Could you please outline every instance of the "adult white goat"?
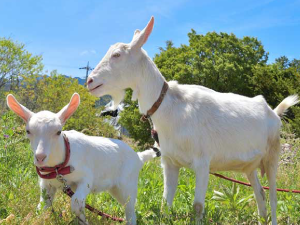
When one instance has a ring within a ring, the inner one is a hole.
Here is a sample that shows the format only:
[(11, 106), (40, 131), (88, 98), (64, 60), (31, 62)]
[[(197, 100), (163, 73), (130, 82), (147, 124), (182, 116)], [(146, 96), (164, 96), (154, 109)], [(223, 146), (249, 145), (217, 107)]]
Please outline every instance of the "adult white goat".
[[(198, 219), (202, 215), (210, 171), (238, 171), (246, 174), (254, 190), (258, 206), (259, 215), (266, 219), (267, 215), (265, 195), (257, 177), (257, 167), (267, 174), (270, 187), (270, 202), (272, 210), (272, 223), (276, 225), (276, 176), (280, 147), (279, 133), (281, 124), (280, 117), (288, 108), (298, 102), (297, 96), (291, 96), (283, 100), (275, 110), (271, 109), (262, 96), (250, 98), (230, 93), (220, 93), (201, 86), (191, 85), (179, 85), (176, 81), (171, 81), (167, 92), (161, 105), (151, 118), (159, 135), (162, 157), (162, 165), (164, 169), (164, 197), (170, 206), (172, 203), (177, 185), (179, 167), (190, 167), (196, 172), (196, 184), (194, 206)], [(111, 46), (104, 57), (88, 77), (88, 88), (91, 94), (98, 96), (109, 94), (116, 98), (117, 103), (122, 99), (124, 88), (133, 88), (133, 97), (138, 99), (140, 112), (145, 114), (159, 98), (165, 80), (153, 62), (142, 48), (152, 31), (154, 23), (154, 17), (142, 31), (136, 30), (130, 44), (118, 43)]]
[[(72, 166), (75, 170), (64, 177), (75, 192), (71, 200), (71, 208), (82, 221), (86, 221), (84, 213), (86, 196), (91, 192), (109, 191), (110, 194), (118, 200), (120, 204), (125, 205), (125, 211), (128, 224), (136, 224), (136, 218), (134, 210), (136, 199), (138, 178), (139, 172), (144, 162), (155, 157), (156, 153), (152, 150), (136, 153), (126, 144), (119, 140), (97, 137), (88, 136), (76, 131), (62, 131), (63, 126), (67, 120), (76, 110), (80, 102), (79, 94), (75, 93), (68, 104), (57, 114), (47, 111), (42, 111), (35, 114), (20, 104), (12, 95), (7, 95), (7, 105), (26, 122), (27, 137), (29, 138), (34, 154), (34, 162), (37, 167), (55, 167), (66, 160), (67, 156), (67, 150), (66, 139), (62, 136), (65, 135), (69, 139), (70, 147), (70, 159), (66, 166)], [(40, 178), (40, 189), (45, 190), (50, 199), (42, 199), (46, 195), (41, 194), (40, 202), (45, 201), (46, 207), (50, 206), (56, 191), (64, 186), (56, 179), (48, 179)]]

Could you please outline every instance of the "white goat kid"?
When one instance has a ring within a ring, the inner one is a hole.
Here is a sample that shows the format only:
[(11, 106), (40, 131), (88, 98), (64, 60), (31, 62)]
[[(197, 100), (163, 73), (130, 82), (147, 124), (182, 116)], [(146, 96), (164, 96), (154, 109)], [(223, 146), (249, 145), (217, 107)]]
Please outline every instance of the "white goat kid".
[[(276, 176), (280, 145), (279, 136), (281, 123), (280, 116), (291, 106), (298, 102), (297, 96), (291, 96), (287, 98), (273, 111), (262, 96), (250, 98), (230, 93), (220, 93), (204, 87), (195, 85), (179, 85), (174, 80), (169, 83), (169, 88), (161, 105), (151, 118), (159, 135), (162, 157), (162, 166), (164, 170), (164, 197), (171, 206), (177, 186), (179, 167), (188, 167), (194, 169), (196, 176), (196, 184), (194, 206), (198, 219), (202, 215), (210, 171), (238, 171), (246, 174), (254, 190), (259, 210), (259, 215), (266, 219), (267, 215), (265, 195), (257, 177), (256, 169), (260, 167), (262, 174), (266, 173), (270, 187), (270, 200), (272, 212), (272, 223), (276, 225)], [(153, 17), (143, 31), (136, 30), (133, 39), (130, 44), (118, 43), (111, 46), (104, 57), (88, 77), (88, 88), (91, 94), (99, 97), (106, 94), (117, 96), (117, 101), (120, 101), (124, 88), (132, 88), (133, 96), (138, 99), (140, 112), (145, 114), (158, 99), (165, 80), (153, 62), (142, 48), (152, 31), (154, 23)]]
[[(7, 95), (7, 103), (10, 108), (26, 122), (26, 129), (34, 154), (34, 162), (37, 167), (52, 167), (61, 163), (65, 160), (65, 146), (63, 134), (69, 139), (71, 152), (68, 165), (74, 166), (74, 171), (64, 177), (75, 192), (71, 200), (71, 208), (82, 221), (85, 221), (84, 209), (87, 195), (91, 192), (109, 191), (110, 194), (118, 200), (120, 204), (125, 205), (125, 211), (128, 224), (136, 224), (136, 218), (134, 209), (137, 193), (138, 174), (144, 162), (155, 157), (156, 153), (152, 150), (136, 153), (126, 144), (119, 140), (111, 139), (100, 137), (93, 137), (85, 135), (76, 131), (62, 131), (63, 126), (67, 120), (76, 110), (80, 102), (80, 97), (76, 92), (72, 97), (70, 103), (63, 108), (59, 113), (55, 114), (48, 111), (43, 111), (34, 113), (20, 104), (12, 95)], [(40, 179), (40, 188), (45, 190), (50, 199), (44, 199), (42, 194), (40, 201), (45, 201), (47, 206), (49, 206), (54, 197), (56, 190), (62, 189), (62, 184), (56, 179)]]

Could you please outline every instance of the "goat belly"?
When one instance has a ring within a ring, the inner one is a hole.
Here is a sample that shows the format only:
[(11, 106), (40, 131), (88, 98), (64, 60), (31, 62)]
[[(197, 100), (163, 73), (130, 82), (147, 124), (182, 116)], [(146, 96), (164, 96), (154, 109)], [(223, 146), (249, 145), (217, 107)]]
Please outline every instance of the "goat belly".
[(171, 147), (165, 148), (161, 147), (162, 155), (165, 159), (171, 161), (172, 163), (173, 164), (179, 167), (182, 167), (191, 168), (193, 161), (194, 158), (190, 153), (189, 149), (185, 149), (185, 151), (178, 150), (176, 152), (175, 149), (180, 149), (178, 146), (176, 147)]
[(168, 157), (171, 162), (175, 165), (179, 167), (182, 167), (191, 168), (192, 162), (187, 160), (183, 160), (182, 158), (170, 157)]
[(258, 150), (254, 150), (250, 152), (240, 153), (236, 155), (227, 155), (219, 156), (214, 159), (211, 160), (210, 166), (210, 170), (211, 172), (224, 171), (231, 171), (244, 172), (251, 171), (254, 169), (258, 168), (264, 155), (262, 151)]

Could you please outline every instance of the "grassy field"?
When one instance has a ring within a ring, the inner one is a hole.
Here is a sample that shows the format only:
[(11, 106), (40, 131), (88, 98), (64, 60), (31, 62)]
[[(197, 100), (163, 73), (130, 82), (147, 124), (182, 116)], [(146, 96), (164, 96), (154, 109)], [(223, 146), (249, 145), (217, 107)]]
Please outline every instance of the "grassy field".
[[(25, 138), (24, 128), (16, 126), (15, 119), (10, 113), (0, 118), (0, 224), (77, 224), (76, 216), (70, 212), (70, 199), (61, 192), (57, 195), (52, 207), (45, 211), (36, 211), (40, 193), (37, 176), (33, 163), (32, 153), (28, 142)], [(136, 211), (139, 224), (191, 224), (192, 208), (195, 184), (194, 173), (188, 169), (181, 169), (179, 183), (172, 209), (168, 209), (162, 201), (163, 185), (162, 170), (160, 166), (160, 159), (157, 158), (145, 165), (140, 173)], [(211, 176), (206, 197), (204, 224), (257, 224), (259, 220), (256, 204), (253, 194), (252, 188), (238, 185), (234, 185), (230, 182)], [(277, 184), (279, 188), (300, 189), (300, 154), (298, 150), (300, 146), (300, 140), (291, 135), (283, 134), (282, 143), (284, 145), (278, 175)], [(277, 212), (279, 224), (300, 224), (300, 194), (278, 193), (278, 207)], [(124, 217), (124, 208), (106, 193), (89, 195), (87, 202), (98, 209), (110, 214), (120, 217)], [(119, 224), (104, 220), (86, 211), (87, 218), (90, 224)], [(242, 174), (221, 173), (240, 180), (246, 181)], [(261, 179), (262, 184), (268, 186), (267, 181), (265, 177)], [(270, 208), (268, 204), (268, 211), (270, 214)]]

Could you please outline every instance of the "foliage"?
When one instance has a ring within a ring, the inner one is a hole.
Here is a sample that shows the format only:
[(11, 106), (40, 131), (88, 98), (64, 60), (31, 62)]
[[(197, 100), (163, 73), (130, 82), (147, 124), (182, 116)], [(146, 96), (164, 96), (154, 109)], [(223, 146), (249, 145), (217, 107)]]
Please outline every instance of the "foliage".
[[(250, 84), (252, 88), (253, 95), (263, 95), (270, 106), (274, 108), (285, 98), (290, 95), (295, 94), (300, 94), (300, 74), (298, 70), (297, 60), (295, 59), (291, 62), (285, 57), (281, 57), (275, 60), (277, 62), (269, 65), (256, 65), (253, 69), (253, 76), (251, 77)], [(293, 106), (287, 113), (287, 115), (284, 119), (289, 121), (291, 125), (292, 131), (296, 133), (298, 137), (300, 134), (300, 106)]]
[(287, 96), (292, 94), (299, 93), (300, 89), (299, 85), (300, 83), (300, 74), (297, 73), (294, 67), (283, 67), (281, 63), (278, 62), (270, 65), (256, 65), (253, 69), (253, 75), (250, 81), (250, 85), (254, 88), (252, 89), (253, 95), (257, 95), (260, 94), (264, 96), (269, 104), (273, 107), (275, 107)]
[(243, 94), (248, 96), (252, 93), (249, 85), (249, 79), (252, 75), (252, 69), (254, 65), (262, 65), (266, 64), (268, 57), (268, 53), (266, 53), (260, 41), (252, 37), (246, 37), (239, 39), (233, 34), (210, 32), (205, 35), (199, 35), (193, 30), (188, 34), (189, 40), (189, 45), (182, 45), (177, 48), (173, 46), (172, 42), (167, 42), (166, 49), (161, 48), (160, 54), (155, 55), (154, 61), (164, 76), (169, 80), (176, 80), (180, 83), (187, 84), (195, 84), (205, 86), (221, 92), (231, 92)]
[(99, 107), (107, 105), (110, 101), (111, 102), (112, 99), (110, 95), (106, 95), (101, 97), (100, 98), (97, 102), (96, 100), (96, 107)]
[[(211, 199), (216, 201), (220, 204), (226, 206), (230, 211), (235, 212), (237, 213), (233, 215), (232, 221), (236, 220), (236, 224), (237, 223), (242, 220), (239, 217), (239, 211), (244, 210), (246, 206), (249, 206), (249, 203), (253, 202), (254, 198), (254, 194), (245, 197), (240, 194), (240, 187), (235, 184), (237, 183), (233, 183), (232, 187), (224, 186), (222, 186), (223, 192), (218, 191), (214, 190), (214, 193), (212, 198)], [(250, 215), (249, 214), (249, 219), (254, 216)]]
[(13, 90), (18, 88), (21, 80), (26, 76), (31, 75), (38, 74), (42, 71), (43, 67), (42, 62), (41, 64), (42, 58), (41, 56), (34, 56), (25, 49), (25, 45), (14, 41), (9, 38), (8, 39), (4, 38), (0, 38), (0, 89), (7, 85), (9, 90)]

